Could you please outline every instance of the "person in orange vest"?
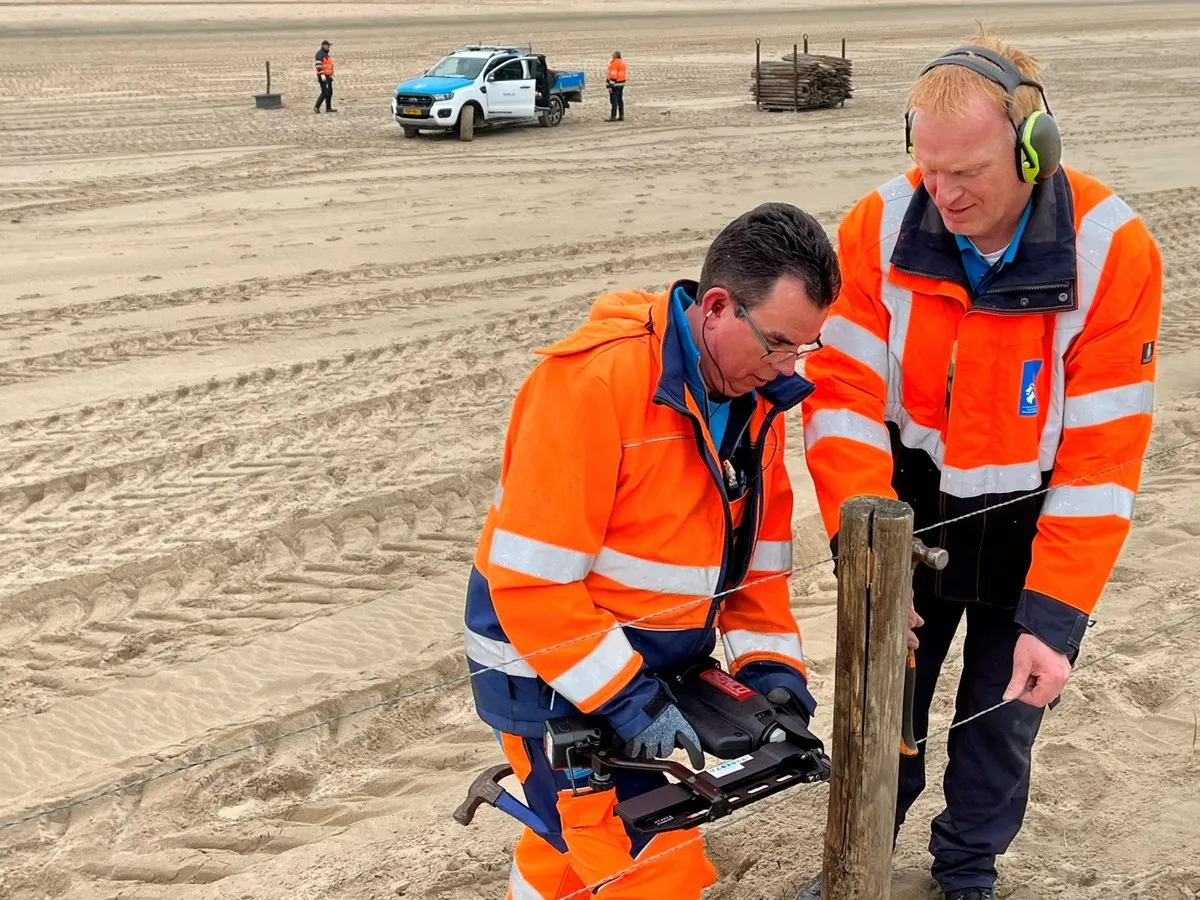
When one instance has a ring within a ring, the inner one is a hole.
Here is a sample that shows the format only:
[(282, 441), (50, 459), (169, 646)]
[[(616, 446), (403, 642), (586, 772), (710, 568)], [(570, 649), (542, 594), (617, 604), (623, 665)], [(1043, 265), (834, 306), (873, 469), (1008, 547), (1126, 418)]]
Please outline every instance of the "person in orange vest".
[(840, 282), (835, 252), (815, 218), (789, 204), (768, 202), (729, 223), (710, 245), (698, 281), (678, 280), (662, 294), (630, 289), (601, 295), (578, 330), (546, 348), (516, 396), (502, 454), (499, 483), (488, 511), (468, 581), (464, 636), (477, 715), (493, 728), (529, 803), (551, 832), (524, 831), (515, 848), (507, 900), (557, 900), (593, 890), (608, 900), (697, 900), (717, 876), (694, 829), (653, 835), (629, 830), (614, 813), (615, 802), (667, 783), (662, 774), (613, 770), (615, 789), (590, 789), (588, 769), (553, 770), (542, 741), (547, 720), (582, 714), (605, 718), (634, 757), (665, 758), (680, 746), (698, 769), (705, 762), (698, 738), (655, 673), (712, 653), (719, 628), (730, 675), (762, 693), (783, 688), (793, 712), (808, 722), (816, 704), (808, 689), (800, 631), (789, 608), (793, 503), (786, 458), (787, 414), (812, 388), (795, 370), (798, 361), (820, 346), (820, 330)]
[(315, 67), (317, 79), (320, 87), (320, 94), (315, 106), (315, 112), (320, 113), (323, 102), (327, 112), (334, 113), (338, 111), (332, 107), (334, 68), (334, 62), (330, 53), (331, 43), (326, 39), (321, 45), (315, 56)]
[(614, 52), (606, 73), (606, 84), (609, 91), (611, 109), (609, 121), (624, 121), (624, 114), (623, 93), (626, 81), (627, 71), (627, 66), (619, 50)]
[[(1144, 222), (1109, 186), (1061, 163), (1061, 139), (1032, 56), (985, 34), (927, 64), (909, 92), (905, 138), (916, 166), (861, 198), (841, 223), (837, 240), (845, 286), (825, 326), (825, 347), (805, 368), (817, 388), (802, 406), (806, 455), (828, 536), (836, 548), (840, 504), (862, 493), (900, 499), (913, 506), (916, 529), (934, 529), (922, 539), (949, 551), (944, 571), (917, 569), (913, 601), (918, 615), (914, 720), (917, 740), (928, 734), (929, 710), (944, 661), (963, 619), (967, 627), (953, 720), (965, 722), (949, 736), (944, 809), (931, 824), (932, 874), (949, 900), (994, 900), (997, 863), (1021, 829), (1030, 793), (1032, 748), (1044, 715), (1066, 685), (1093, 612), (1129, 532), (1145, 451), (1151, 434), (1163, 281), (1162, 255)], [(900, 759), (895, 832), (926, 784), (924, 743), (917, 755)]]

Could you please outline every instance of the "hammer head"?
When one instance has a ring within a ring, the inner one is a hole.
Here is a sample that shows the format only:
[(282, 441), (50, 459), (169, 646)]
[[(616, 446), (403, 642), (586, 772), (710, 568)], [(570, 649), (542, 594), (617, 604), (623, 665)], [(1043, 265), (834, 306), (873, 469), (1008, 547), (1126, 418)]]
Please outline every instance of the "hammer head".
[(944, 570), (949, 561), (949, 555), (947, 551), (938, 547), (931, 548), (924, 544), (920, 538), (913, 538), (913, 568), (922, 563), (937, 570)]
[(499, 764), (485, 770), (476, 777), (470, 786), (465, 799), (453, 813), (454, 819), (464, 826), (469, 825), (478, 806), (483, 802), (493, 806), (503, 792), (499, 782), (513, 773), (513, 769), (508, 764)]

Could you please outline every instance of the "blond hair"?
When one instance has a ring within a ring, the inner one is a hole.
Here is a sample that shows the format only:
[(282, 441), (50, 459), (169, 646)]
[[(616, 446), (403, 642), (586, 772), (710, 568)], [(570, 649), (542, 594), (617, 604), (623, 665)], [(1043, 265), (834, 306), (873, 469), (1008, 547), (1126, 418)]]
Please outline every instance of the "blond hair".
[[(973, 98), (981, 92), (1002, 112), (1009, 116), (1014, 123), (1019, 123), (1034, 111), (1043, 108), (1042, 97), (1036, 89), (1023, 85), (1015, 90), (1010, 111), (1008, 96), (1003, 88), (976, 72), (963, 66), (944, 65), (934, 68), (917, 79), (909, 91), (907, 111), (920, 110), (952, 115), (965, 112)], [(981, 31), (964, 43), (994, 51), (1009, 60), (1024, 77), (1040, 82), (1041, 70), (1039, 62), (1031, 55)]]

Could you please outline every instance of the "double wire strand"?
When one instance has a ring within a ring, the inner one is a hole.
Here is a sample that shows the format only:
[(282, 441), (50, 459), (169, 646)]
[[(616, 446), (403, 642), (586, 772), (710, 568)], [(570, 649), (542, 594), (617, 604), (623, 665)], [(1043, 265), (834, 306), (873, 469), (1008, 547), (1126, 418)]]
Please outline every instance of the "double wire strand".
[[(350, 710), (303, 726), (276, 734), (144, 777), (117, 784), (106, 789), (32, 812), (11, 820), (0, 822), (0, 831), (77, 808), (105, 798), (232, 757), (360, 715), (466, 682), (485, 673), (504, 669), (513, 664), (607, 634), (618, 629), (713, 602), (745, 588), (808, 571), (835, 561), (830, 555), (812, 563), (745, 582), (731, 589), (688, 601), (597, 631), (574, 637), (511, 659)], [(919, 529), (913, 535), (920, 534), (965, 520), (1014, 503), (1045, 494), (1057, 487), (1071, 486), (1117, 470), (1163, 456), (1200, 443), (1197, 437), (1052, 487), (1048, 487)], [(951, 725), (947, 732), (996, 710), (1012, 701), (1005, 701)], [(649, 863), (655, 856), (635, 864), (631, 869)], [(659, 854), (664, 855), (682, 848), (684, 844)], [(923, 744), (929, 736), (918, 741)]]

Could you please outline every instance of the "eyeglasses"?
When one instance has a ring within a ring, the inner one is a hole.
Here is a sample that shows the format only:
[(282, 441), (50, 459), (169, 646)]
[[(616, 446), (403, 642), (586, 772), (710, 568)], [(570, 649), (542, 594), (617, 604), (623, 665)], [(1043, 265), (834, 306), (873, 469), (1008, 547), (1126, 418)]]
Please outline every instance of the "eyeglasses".
[(804, 358), (820, 349), (824, 346), (819, 336), (813, 343), (803, 344), (793, 350), (788, 350), (772, 347), (753, 320), (748, 310), (740, 301), (734, 300), (734, 304), (739, 313), (745, 320), (755, 335), (765, 352), (761, 358), (770, 362), (774, 365), (781, 365)]

